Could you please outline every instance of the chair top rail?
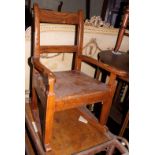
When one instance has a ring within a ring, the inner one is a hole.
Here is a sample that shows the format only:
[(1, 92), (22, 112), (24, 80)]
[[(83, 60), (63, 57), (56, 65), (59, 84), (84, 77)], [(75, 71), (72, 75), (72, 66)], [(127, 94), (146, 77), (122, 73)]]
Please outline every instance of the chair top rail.
[(71, 13), (60, 12), (48, 10), (41, 9), (39, 12), (40, 16), (40, 22), (46, 23), (61, 24), (72, 24), (74, 25), (79, 23), (79, 17), (78, 13), (73, 13), (69, 12)]

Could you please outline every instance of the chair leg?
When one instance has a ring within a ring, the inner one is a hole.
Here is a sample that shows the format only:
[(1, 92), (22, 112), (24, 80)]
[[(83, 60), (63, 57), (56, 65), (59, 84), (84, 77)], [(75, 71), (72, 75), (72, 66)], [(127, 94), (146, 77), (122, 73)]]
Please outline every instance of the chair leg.
[(110, 75), (108, 84), (111, 89), (111, 91), (107, 97), (103, 102), (102, 100), (102, 107), (100, 117), (100, 123), (103, 125), (105, 125), (107, 121), (111, 108), (112, 103), (115, 91), (117, 86), (116, 79), (116, 75), (112, 73)]
[(50, 93), (48, 93), (47, 98), (46, 110), (45, 115), (45, 119), (43, 133), (43, 139), (44, 147), (46, 152), (51, 151), (52, 149), (50, 144), (52, 136), (52, 131), (54, 118), (55, 104), (55, 96), (52, 94), (51, 96)]
[[(34, 78), (32, 78), (32, 99), (31, 106), (32, 110), (36, 110), (37, 108), (37, 95), (36, 91), (34, 87)], [(34, 77), (35, 71), (33, 67), (32, 77)]]
[(31, 108), (34, 110), (38, 109), (37, 108), (37, 96), (34, 86), (32, 89), (32, 97)]
[(99, 77), (101, 72), (99, 68), (96, 69), (95, 79), (99, 80)]
[(111, 101), (110, 96), (108, 100), (107, 98), (107, 100), (102, 102), (102, 107), (99, 121), (101, 123), (99, 124), (105, 125), (107, 121), (110, 111), (110, 110), (112, 103), (112, 99)]
[(128, 124), (129, 118), (129, 110), (127, 113), (124, 121), (120, 131), (119, 133), (119, 137), (120, 135), (122, 137)]

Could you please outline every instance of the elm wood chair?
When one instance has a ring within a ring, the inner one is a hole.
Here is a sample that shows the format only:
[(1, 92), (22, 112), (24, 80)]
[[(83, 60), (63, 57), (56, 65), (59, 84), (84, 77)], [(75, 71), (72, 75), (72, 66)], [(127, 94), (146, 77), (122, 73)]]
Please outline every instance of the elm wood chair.
[[(33, 44), (34, 46), (32, 60), (33, 65), (32, 86), (32, 95), (31, 110), (32, 108), (34, 118), (37, 120), (37, 111), (39, 111), (39, 115), (40, 121), (36, 121), (40, 124), (39, 136), (41, 139), (45, 151), (52, 151), (53, 149), (51, 137), (55, 135), (53, 130), (56, 126), (54, 122), (55, 113), (56, 114), (62, 111), (67, 113), (67, 110), (83, 106), (83, 107), (88, 104), (93, 104), (97, 102), (102, 102), (103, 104), (102, 110), (99, 122), (103, 127), (106, 123), (109, 113), (116, 85), (115, 81), (115, 77), (118, 70), (110, 67), (91, 58), (82, 55), (83, 37), (83, 14), (81, 10), (76, 13), (68, 13), (45, 10), (39, 9), (38, 5), (34, 3), (34, 39)], [(77, 29), (75, 37), (75, 45), (63, 45), (41, 46), (40, 43), (40, 22), (44, 23), (63, 24), (68, 24), (75, 25)], [(41, 54), (46, 53), (53, 53), (73, 53), (74, 55), (73, 64), (74, 62), (73, 69), (70, 71), (53, 72), (46, 67), (40, 62), (40, 58)], [(110, 72), (111, 72), (110, 77), (109, 83), (105, 84), (88, 76), (80, 71), (82, 61), (92, 65), (100, 67)], [(83, 110), (79, 109), (80, 113), (84, 115), (85, 118), (90, 118), (88, 114)], [(102, 127), (96, 121), (92, 121), (94, 126), (99, 129)], [(69, 116), (72, 118), (72, 114), (76, 112), (71, 112)], [(124, 75), (126, 73), (122, 72), (120, 74)], [(70, 121), (69, 117), (66, 121)], [(76, 129), (75, 135), (77, 131)]]

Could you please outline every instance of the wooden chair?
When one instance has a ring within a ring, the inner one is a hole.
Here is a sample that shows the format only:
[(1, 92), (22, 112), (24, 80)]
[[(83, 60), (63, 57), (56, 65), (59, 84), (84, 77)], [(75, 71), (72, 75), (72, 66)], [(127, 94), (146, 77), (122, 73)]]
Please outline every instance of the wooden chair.
[[(92, 139), (88, 141), (89, 145), (86, 145), (86, 148), (96, 145), (96, 143), (104, 142), (108, 140), (107, 136), (103, 136), (105, 131), (103, 127), (106, 123), (109, 113), (115, 89), (116, 88), (115, 77), (118, 70), (112, 68), (89, 57), (82, 55), (83, 39), (83, 30), (84, 32), (83, 23), (83, 14), (81, 10), (76, 13), (68, 13), (45, 10), (39, 9), (38, 5), (34, 3), (34, 40), (33, 44), (34, 46), (34, 50), (32, 58), (33, 67), (32, 84), (32, 95), (31, 108), (35, 122), (36, 122), (38, 136), (43, 145), (45, 151), (53, 151), (57, 146), (61, 147), (61, 142), (66, 145), (71, 146), (74, 151), (78, 151), (85, 148), (80, 145), (82, 141), (90, 137), (91, 135), (89, 130), (93, 131), (95, 126), (98, 131), (102, 131), (102, 136), (99, 134), (100, 139), (94, 138), (92, 133)], [(40, 43), (40, 22), (59, 24), (68, 24), (75, 25), (77, 29), (75, 37), (75, 45), (63, 45), (41, 46)], [(40, 55), (44, 53), (53, 53), (61, 53), (65, 52), (74, 54), (73, 65), (73, 69), (70, 71), (53, 72), (43, 65), (40, 61)], [(94, 79), (85, 74), (80, 71), (82, 61), (92, 65), (97, 66), (110, 72), (111, 72), (110, 77), (109, 83), (105, 84)], [(97, 102), (103, 102), (102, 110), (99, 122), (91, 116), (84, 105), (93, 104)], [(83, 124), (79, 127), (75, 126), (79, 123), (78, 119), (81, 115), (88, 120), (88, 122), (93, 126), (90, 130), (88, 127), (83, 130)], [(82, 134), (83, 139), (75, 135), (79, 133)], [(66, 148), (62, 148), (62, 150), (69, 151), (66, 146)], [(73, 144), (68, 144), (67, 141), (71, 141)], [(118, 73), (123, 75), (127, 73), (123, 73), (125, 72)], [(74, 141), (69, 140), (72, 138), (75, 140)], [(64, 129), (68, 127), (67, 131)], [(57, 137), (60, 137), (59, 141)], [(102, 137), (106, 137), (107, 138), (100, 138)], [(87, 135), (87, 138), (84, 136)], [(65, 140), (62, 139), (65, 137)], [(64, 134), (64, 130), (66, 131)]]
[[(116, 42), (114, 49), (115, 50), (107, 50), (100, 52), (98, 56), (99, 56), (99, 61), (100, 61), (105, 64), (112, 67), (116, 68), (121, 71), (125, 71), (127, 73), (126, 76), (121, 76), (123, 75), (116, 74), (118, 78), (118, 82), (116, 91), (114, 97), (113, 104), (117, 104), (119, 103), (121, 98), (120, 96), (120, 92), (122, 89), (122, 88), (124, 81), (127, 86), (129, 83), (129, 54), (124, 52), (120, 52), (119, 50), (124, 36), (129, 36), (129, 33), (126, 33), (126, 29), (129, 23), (129, 7), (127, 7), (124, 12), (122, 23), (120, 28), (118, 34)], [(129, 116), (129, 112), (127, 112), (124, 121), (123, 119), (121, 130), (120, 128), (119, 136), (123, 136), (124, 132), (128, 125)], [(98, 67), (97, 70), (96, 75), (96, 79), (100, 79), (99, 78), (101, 71)], [(103, 78), (105, 81), (107, 74), (107, 72), (105, 75), (103, 71)]]

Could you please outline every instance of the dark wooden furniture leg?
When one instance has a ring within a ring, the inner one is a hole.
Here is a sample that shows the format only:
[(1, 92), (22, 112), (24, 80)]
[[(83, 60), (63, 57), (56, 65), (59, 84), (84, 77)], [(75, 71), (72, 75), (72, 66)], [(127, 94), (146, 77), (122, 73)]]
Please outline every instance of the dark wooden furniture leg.
[[(34, 79), (32, 79), (32, 101), (31, 108), (34, 110), (38, 109), (37, 108), (37, 96), (34, 86)], [(35, 72), (33, 67), (33, 72), (32, 74), (36, 74), (34, 72)]]
[(129, 111), (128, 111), (125, 118), (123, 122), (123, 124), (119, 133), (119, 136), (123, 136), (124, 133), (126, 128), (127, 128), (127, 127), (129, 120)]

